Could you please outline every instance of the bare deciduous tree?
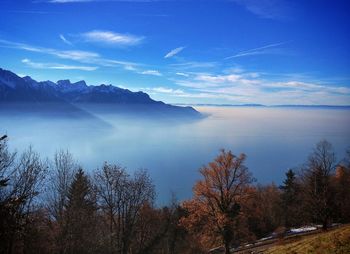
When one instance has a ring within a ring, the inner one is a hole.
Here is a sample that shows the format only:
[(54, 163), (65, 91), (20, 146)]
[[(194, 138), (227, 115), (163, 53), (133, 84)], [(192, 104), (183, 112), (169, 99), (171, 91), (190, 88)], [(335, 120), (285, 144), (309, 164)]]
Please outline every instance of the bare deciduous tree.
[(128, 175), (122, 167), (105, 163), (100, 172), (99, 170), (95, 172), (95, 183), (100, 207), (103, 212), (108, 219), (109, 237), (109, 246), (108, 248), (110, 253), (119, 253), (121, 248), (121, 225), (121, 216), (118, 214), (121, 213), (122, 205), (124, 201), (127, 184)]
[(0, 228), (0, 248), (1, 252), (10, 253), (14, 252), (15, 244), (17, 244), (16, 248), (26, 248), (25, 244), (30, 237), (27, 231), (28, 227), (31, 223), (31, 219), (38, 206), (38, 202), (34, 199), (41, 193), (42, 184), (46, 174), (46, 164), (41, 161), (39, 155), (33, 151), (31, 147), (23, 152), (19, 157), (9, 152), (7, 148), (6, 141), (7, 137), (3, 136), (0, 140), (0, 172), (1, 176), (0, 197)]
[(316, 222), (322, 223), (323, 229), (327, 229), (332, 214), (333, 202), (333, 197), (334, 191), (331, 184), (331, 178), (334, 173), (336, 165), (336, 161), (332, 146), (329, 142), (323, 140), (317, 144), (313, 152), (309, 157), (306, 167), (303, 170), (303, 174), (302, 178), (304, 186), (305, 199), (304, 201), (309, 209), (313, 220)]
[(108, 219), (109, 231), (109, 249), (110, 253), (120, 253), (124, 254), (128, 253), (134, 234), (135, 227), (142, 207), (146, 204), (152, 204), (154, 199), (155, 192), (154, 187), (150, 178), (146, 171), (142, 170), (135, 172), (134, 176), (130, 177), (123, 168), (114, 165), (104, 164), (101, 172), (97, 171), (95, 174), (95, 182), (99, 200), (99, 204)]
[(54, 156), (54, 160), (51, 164), (50, 176), (50, 180), (48, 184), (48, 194), (47, 192), (48, 203), (47, 207), (50, 215), (54, 220), (53, 224), (55, 229), (54, 232), (57, 250), (60, 253), (62, 253), (64, 248), (64, 242), (63, 229), (66, 223), (65, 216), (65, 208), (67, 205), (69, 188), (73, 180), (74, 175), (77, 170), (78, 166), (73, 157), (68, 151), (61, 150), (56, 152)]

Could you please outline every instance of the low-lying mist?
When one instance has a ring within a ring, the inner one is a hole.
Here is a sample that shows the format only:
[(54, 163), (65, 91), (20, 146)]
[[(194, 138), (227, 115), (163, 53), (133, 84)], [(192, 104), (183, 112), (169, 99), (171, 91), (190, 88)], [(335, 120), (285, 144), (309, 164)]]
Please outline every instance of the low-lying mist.
[(86, 107), (79, 105), (88, 114), (83, 117), (76, 115), (31, 114), (21, 111), (0, 110), (0, 134), (8, 134), (10, 148), (21, 151), (31, 145), (43, 156), (52, 157), (58, 149), (68, 149), (83, 168), (89, 171), (101, 166), (105, 161), (126, 167), (130, 172), (140, 168), (148, 169), (157, 189), (159, 202), (164, 203), (169, 200), (173, 191), (179, 199), (190, 197), (193, 184), (199, 177), (198, 168), (212, 160), (221, 148), (231, 149), (236, 155), (242, 152), (248, 155), (247, 164), (254, 177), (263, 183), (272, 182), (279, 184), (286, 170), (300, 165), (314, 145), (320, 140), (325, 139), (332, 143), (339, 160), (350, 143), (350, 121), (349, 110), (335, 109), (313, 109), (234, 107), (196, 107), (198, 111), (207, 116), (198, 118), (168, 117), (163, 114), (153, 115), (148, 112), (143, 114), (119, 113), (108, 107)]

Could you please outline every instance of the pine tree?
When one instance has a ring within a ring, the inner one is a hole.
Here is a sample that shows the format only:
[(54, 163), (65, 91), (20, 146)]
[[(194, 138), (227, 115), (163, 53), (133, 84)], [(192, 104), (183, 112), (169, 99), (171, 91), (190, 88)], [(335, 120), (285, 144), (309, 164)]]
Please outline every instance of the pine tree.
[(96, 247), (95, 240), (95, 222), (96, 204), (91, 185), (89, 180), (82, 169), (79, 169), (74, 178), (69, 190), (68, 197), (68, 201), (66, 209), (66, 226), (64, 231), (66, 246), (66, 253), (93, 253)]
[(281, 197), (283, 213), (284, 221), (284, 226), (288, 228), (293, 226), (297, 226), (298, 225), (300, 220), (299, 213), (298, 209), (300, 205), (299, 200), (299, 186), (297, 182), (296, 176), (293, 170), (289, 169), (286, 174), (286, 178), (283, 183), (283, 185), (279, 187), (282, 191)]

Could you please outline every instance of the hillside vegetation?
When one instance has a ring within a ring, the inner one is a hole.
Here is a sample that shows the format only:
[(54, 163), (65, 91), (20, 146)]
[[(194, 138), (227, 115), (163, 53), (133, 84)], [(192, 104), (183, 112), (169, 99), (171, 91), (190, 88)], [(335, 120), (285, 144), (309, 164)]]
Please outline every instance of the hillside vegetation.
[[(148, 172), (142, 169), (130, 173), (124, 167), (106, 162), (91, 172), (86, 172), (68, 151), (61, 150), (56, 152), (53, 159), (44, 159), (30, 147), (21, 153), (11, 152), (7, 143), (8, 136), (4, 135), (0, 137), (0, 253), (15, 254), (77, 253), (94, 254), (183, 254), (225, 253), (278, 253), (350, 253), (350, 223), (350, 199), (350, 150), (347, 158), (338, 163), (330, 143), (326, 141), (319, 142), (302, 170), (297, 174), (291, 169), (286, 174), (286, 178), (281, 186), (255, 184), (252, 174), (245, 165), (246, 154), (237, 155), (223, 149), (215, 159), (200, 169), (201, 179), (194, 183), (192, 198), (179, 203), (173, 198), (167, 206), (156, 206), (156, 188)], [(336, 223), (343, 225), (336, 229), (324, 232)], [(287, 239), (280, 238), (286, 231)], [(320, 225), (318, 229), (308, 225)]]
[(294, 242), (275, 246), (270, 248), (264, 253), (273, 254), (297, 254), (301, 253), (318, 254), (326, 254), (330, 253), (339, 254), (345, 254), (350, 253), (350, 225), (333, 230), (315, 235), (307, 236), (303, 237), (298, 240)]

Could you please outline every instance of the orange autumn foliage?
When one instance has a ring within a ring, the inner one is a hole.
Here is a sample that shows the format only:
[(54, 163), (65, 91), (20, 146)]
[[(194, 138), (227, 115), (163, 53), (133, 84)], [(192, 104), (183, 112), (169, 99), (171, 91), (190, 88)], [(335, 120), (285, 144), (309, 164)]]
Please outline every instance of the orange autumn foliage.
[(194, 195), (192, 199), (183, 203), (183, 207), (188, 211), (188, 215), (181, 219), (180, 223), (190, 232), (197, 236), (202, 245), (206, 247), (211, 247), (221, 243), (224, 244), (226, 250), (228, 250), (234, 238), (234, 230), (235, 220), (239, 215), (241, 204), (247, 197), (246, 189), (252, 181), (252, 177), (244, 163), (246, 156), (243, 154), (236, 156), (230, 151), (221, 150), (221, 152), (214, 161), (199, 169), (203, 179), (197, 182), (193, 189)]

